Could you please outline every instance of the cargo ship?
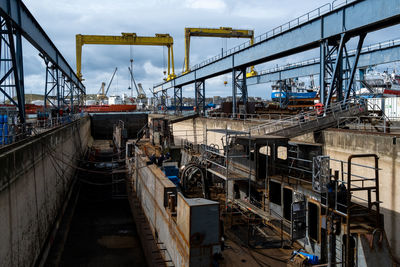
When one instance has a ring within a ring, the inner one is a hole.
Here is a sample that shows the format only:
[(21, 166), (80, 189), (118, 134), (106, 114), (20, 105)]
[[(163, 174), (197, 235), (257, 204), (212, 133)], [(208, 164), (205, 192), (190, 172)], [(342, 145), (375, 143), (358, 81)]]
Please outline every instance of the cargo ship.
[[(87, 100), (84, 109), (85, 112), (92, 113), (98, 113), (119, 112), (131, 112), (136, 110), (137, 106), (135, 102), (134, 103), (134, 99), (125, 97), (125, 95), (122, 99), (121, 97), (117, 95), (113, 95), (108, 98), (108, 103), (105, 103), (99, 104), (92, 100)], [(93, 101), (93, 104), (90, 102)]]
[(103, 113), (114, 112), (131, 112), (136, 110), (137, 109), (137, 105), (133, 104), (116, 104), (112, 105), (88, 105), (84, 107), (84, 111), (90, 113), (99, 113), (105, 112)]

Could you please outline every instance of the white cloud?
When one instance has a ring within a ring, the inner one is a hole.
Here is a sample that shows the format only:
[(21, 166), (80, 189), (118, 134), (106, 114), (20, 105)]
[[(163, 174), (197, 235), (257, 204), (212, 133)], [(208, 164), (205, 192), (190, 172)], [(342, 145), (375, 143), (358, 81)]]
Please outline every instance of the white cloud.
[[(184, 27), (218, 27), (222, 26), (254, 29), (257, 36), (275, 27), (330, 1), (327, 0), (309, 0), (305, 1), (285, 0), (248, 0), (244, 1), (234, 0), (157, 0), (135, 1), (117, 0), (113, 1), (99, 0), (25, 0), (24, 2), (42, 27), (69, 63), (75, 70), (75, 34), (99, 34), (118, 35), (122, 32), (134, 32), (142, 36), (152, 36), (156, 33), (170, 33), (174, 38), (174, 49), (175, 69), (178, 74), (182, 70), (184, 55)], [(114, 68), (118, 66), (118, 71), (116, 79), (113, 83), (112, 90), (125, 90), (129, 85), (129, 77), (127, 69), (129, 62), (129, 47), (118, 46), (114, 47), (108, 46), (85, 46), (83, 58), (83, 72), (88, 92), (97, 92), (102, 81), (108, 82)], [(141, 82), (146, 89), (162, 81), (164, 68), (161, 47), (134, 47), (134, 74), (137, 82)], [(42, 62), (38, 64), (37, 51), (24, 48), (25, 80), (26, 91), (44, 92), (44, 79), (45, 69)], [(191, 46), (190, 65), (194, 65), (220, 53), (223, 44), (219, 38), (193, 38)], [(228, 85), (224, 85), (224, 76), (206, 81), (206, 95), (231, 95), (231, 79), (228, 73)], [(267, 63), (257, 67), (257, 71), (284, 64), (296, 62), (314, 57), (304, 53), (277, 61)], [(371, 34), (367, 36), (366, 42), (372, 43), (398, 37), (393, 35), (400, 28), (388, 29), (390, 34)], [(266, 85), (248, 87), (251, 95), (266, 97)], [(242, 39), (228, 39), (227, 49), (246, 41)], [(187, 96), (193, 96), (193, 87), (188, 86), (184, 91)]]
[(221, 0), (187, 0), (185, 4), (185, 7), (195, 9), (207, 9), (214, 10), (222, 12), (227, 6), (225, 2)]
[(144, 69), (147, 75), (154, 76), (162, 76), (163, 72), (163, 68), (154, 66), (151, 61), (146, 61), (143, 66)]

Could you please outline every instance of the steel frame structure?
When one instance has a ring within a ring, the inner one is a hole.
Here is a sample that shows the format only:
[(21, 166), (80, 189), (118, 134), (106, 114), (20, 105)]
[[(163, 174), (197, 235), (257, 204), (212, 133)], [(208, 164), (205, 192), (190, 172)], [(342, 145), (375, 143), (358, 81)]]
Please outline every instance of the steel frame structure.
[(163, 46), (167, 47), (168, 51), (168, 66), (167, 73), (168, 75), (166, 79), (167, 81), (175, 78), (174, 58), (173, 49), (173, 38), (168, 34), (157, 34), (153, 37), (143, 36), (139, 36), (135, 33), (122, 33), (121, 36), (92, 35), (86, 35), (76, 34), (76, 54), (77, 76), (82, 80), (81, 66), (82, 56), (82, 49), (83, 45), (87, 44), (98, 45), (129, 45), (152, 46)]
[[(294, 78), (320, 74), (320, 57), (272, 68), (267, 70), (259, 71), (259, 75), (247, 78), (247, 85), (252, 85), (265, 83)], [(362, 72), (370, 66), (400, 61), (400, 39), (390, 40), (363, 47), (361, 51), (357, 68)], [(344, 58), (351, 63), (353, 64), (356, 50), (352, 50), (347, 53), (348, 55)], [(362, 80), (361, 75), (360, 78)]]
[(237, 106), (240, 102), (244, 104), (245, 109), (245, 113), (246, 113), (247, 107), (247, 102), (248, 96), (246, 80), (247, 79), (246, 74), (246, 68), (243, 68), (239, 69), (233, 69), (232, 72), (232, 106), (233, 104), (232, 116), (235, 117), (238, 110), (237, 111)]
[(195, 82), (195, 102), (196, 112), (199, 113), (200, 113), (200, 108), (203, 114), (205, 114), (206, 109), (205, 102), (205, 80), (200, 80)]
[[(21, 123), (25, 123), (25, 99), (23, 75), (22, 44), (21, 33), (12, 26), (11, 22), (3, 17), (0, 17), (1, 36), (0, 47), (0, 67), (1, 71), (0, 86), (0, 91), (18, 110), (19, 119)], [(14, 101), (13, 94), (15, 90), (17, 97), (17, 101)], [(13, 38), (15, 33), (15, 39)]]
[[(319, 47), (323, 59), (320, 65), (320, 81), (327, 85), (321, 95), (326, 108), (331, 102), (334, 94), (339, 94), (338, 101), (346, 98), (352, 86), (352, 79), (351, 72), (355, 73), (357, 63), (348, 70), (350, 74), (344, 72), (340, 65), (347, 50), (345, 46), (348, 40), (355, 37), (359, 37), (358, 53), (359, 55), (364, 38), (367, 33), (398, 24), (400, 20), (400, 13), (398, 9), (400, 5), (400, 0), (388, 0), (384, 1), (370, 0), (357, 0), (351, 1), (347, 0), (342, 4), (328, 4), (277, 28), (255, 39), (254, 45), (245, 44), (226, 53), (215, 57), (195, 67), (189, 72), (178, 77), (171, 81), (158, 84), (153, 87), (155, 91), (162, 91), (178, 86), (188, 85), (200, 79), (207, 79), (228, 73), (235, 69), (244, 68), (274, 60)], [(324, 52), (334, 52), (339, 58), (326, 58), (329, 54)], [(348, 75), (346, 81), (346, 87), (343, 88), (343, 78), (341, 74)], [(332, 74), (326, 73), (328, 68), (332, 68)], [(329, 11), (324, 11), (324, 7)]]
[[(58, 73), (56, 77), (58, 83), (58, 75), (61, 75), (74, 85), (68, 88), (78, 92), (78, 95), (85, 95), (85, 88), (65, 59), (55, 46), (36, 20), (21, 0), (2, 0), (0, 1), (1, 49), (0, 61), (2, 69), (7, 70), (1, 74), (0, 83), (0, 91), (18, 110), (19, 120), (22, 124), (26, 122), (25, 107), (24, 72), (23, 63), (22, 36), (34, 47), (38, 50), (42, 58), (46, 58), (46, 73), (49, 71), (50, 63), (52, 68)], [(57, 89), (57, 93), (58, 103), (61, 97), (58, 84)], [(12, 96), (15, 90), (18, 101), (14, 100)], [(78, 100), (78, 104), (81, 104), (81, 100)], [(46, 80), (46, 86), (49, 81)]]
[(182, 87), (175, 87), (174, 90), (174, 100), (175, 112), (181, 112), (182, 110), (183, 102), (182, 91)]

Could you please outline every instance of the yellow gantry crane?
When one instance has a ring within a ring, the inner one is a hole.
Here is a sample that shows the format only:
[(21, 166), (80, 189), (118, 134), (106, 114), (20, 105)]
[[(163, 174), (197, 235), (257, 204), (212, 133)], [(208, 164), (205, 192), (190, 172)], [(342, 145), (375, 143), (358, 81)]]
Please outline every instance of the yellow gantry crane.
[[(229, 27), (221, 27), (219, 28), (185, 28), (185, 67), (184, 74), (190, 71), (189, 63), (190, 47), (190, 39), (192, 36), (201, 37), (209, 37), (230, 38), (250, 38), (250, 45), (253, 45), (254, 41), (254, 31), (252, 30), (233, 29)], [(254, 69), (254, 66), (251, 66), (251, 71), (245, 75), (248, 77), (251, 77), (257, 75), (257, 73)]]
[[(168, 72), (167, 81), (175, 78), (173, 49), (173, 38), (168, 34), (155, 34), (155, 37), (139, 36), (135, 33), (121, 33), (123, 34), (120, 36), (91, 35), (86, 35), (76, 34), (76, 50), (77, 76), (82, 80), (81, 66), (82, 52), (82, 46), (86, 44), (114, 45), (138, 45), (161, 46), (166, 46), (168, 49)], [(170, 70), (172, 65), (172, 71)]]

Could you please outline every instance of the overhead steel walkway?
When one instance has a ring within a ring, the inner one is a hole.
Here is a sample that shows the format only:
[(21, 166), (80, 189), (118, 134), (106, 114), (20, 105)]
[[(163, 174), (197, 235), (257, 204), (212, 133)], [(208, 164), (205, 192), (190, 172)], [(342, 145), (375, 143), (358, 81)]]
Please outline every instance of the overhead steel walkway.
[[(235, 116), (238, 101), (247, 102), (246, 68), (252, 66), (320, 47), (320, 82), (322, 90), (320, 96), (322, 102), (327, 109), (336, 93), (338, 101), (349, 99), (353, 84), (354, 77), (364, 40), (367, 33), (400, 23), (400, 0), (346, 0), (344, 1), (335, 1), (331, 4), (327, 4), (270, 31), (256, 38), (254, 44), (247, 43), (228, 51), (191, 68), (191, 72), (182, 75), (171, 81), (162, 83), (154, 86), (154, 92), (166, 92), (169, 88), (174, 88), (174, 94), (179, 94), (183, 86), (195, 83), (195, 97), (199, 103), (198, 96), (204, 98), (205, 87), (204, 83), (206, 79), (232, 72), (232, 82), (233, 112)], [(344, 58), (347, 51), (346, 45), (348, 41), (355, 37), (359, 38), (353, 64)], [(346, 84), (342, 81), (346, 73), (348, 77)], [(343, 68), (344, 63), (347, 67), (345, 73)]]
[[(312, 59), (306, 60), (299, 62), (276, 67), (262, 71), (261, 70), (257, 76), (247, 78), (247, 85), (259, 84), (294, 78), (303, 77), (313, 75), (320, 75), (320, 58), (314, 58)], [(381, 64), (385, 64), (400, 61), (400, 39), (390, 40), (362, 47), (357, 68), (362, 69)], [(356, 50), (348, 51), (346, 58), (349, 58), (350, 63), (354, 63), (354, 58), (357, 51)]]

